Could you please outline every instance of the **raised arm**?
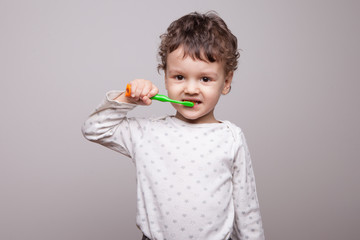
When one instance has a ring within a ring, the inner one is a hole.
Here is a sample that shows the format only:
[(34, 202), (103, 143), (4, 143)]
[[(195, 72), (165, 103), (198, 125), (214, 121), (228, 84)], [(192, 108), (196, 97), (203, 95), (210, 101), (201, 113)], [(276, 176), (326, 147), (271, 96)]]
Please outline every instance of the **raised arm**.
[(85, 138), (91, 141), (98, 143), (123, 154), (130, 157), (133, 157), (132, 149), (133, 138), (136, 137), (141, 136), (141, 122), (139, 119), (131, 118), (127, 118), (127, 113), (138, 105), (151, 105), (151, 100), (150, 98), (158, 93), (158, 89), (151, 81), (142, 79), (137, 79), (130, 82), (133, 89), (133, 95), (126, 97), (123, 91), (112, 91), (107, 93), (104, 100), (95, 110), (84, 123), (82, 127), (82, 132)]

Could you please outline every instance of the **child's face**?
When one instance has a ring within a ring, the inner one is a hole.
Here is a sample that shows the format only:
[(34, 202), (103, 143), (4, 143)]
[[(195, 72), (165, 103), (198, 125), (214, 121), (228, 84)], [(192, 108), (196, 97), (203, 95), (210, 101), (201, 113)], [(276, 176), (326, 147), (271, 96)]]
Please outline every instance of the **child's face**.
[(217, 122), (214, 116), (214, 109), (219, 99), (221, 94), (226, 94), (229, 92), (233, 74), (231, 71), (226, 77), (223, 64), (216, 62), (212, 63), (193, 59), (189, 56), (183, 57), (183, 49), (180, 47), (167, 56), (167, 67), (165, 71), (165, 82), (169, 97), (176, 100), (185, 101), (191, 101), (195, 103), (195, 106), (191, 108), (178, 104), (172, 104), (175, 109), (177, 110), (176, 117), (182, 120), (192, 123), (212, 123)]

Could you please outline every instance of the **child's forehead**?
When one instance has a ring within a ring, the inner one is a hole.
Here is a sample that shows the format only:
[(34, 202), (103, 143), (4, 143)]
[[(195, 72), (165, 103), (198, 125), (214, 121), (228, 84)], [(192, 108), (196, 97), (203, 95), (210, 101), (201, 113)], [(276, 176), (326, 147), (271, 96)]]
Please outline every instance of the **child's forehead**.
[(194, 67), (198, 68), (195, 70), (202, 72), (213, 73), (211, 72), (216, 73), (222, 72), (225, 70), (224, 65), (222, 62), (215, 61), (211, 61), (204, 55), (200, 58), (193, 54), (187, 53), (186, 52), (183, 48), (179, 48), (168, 54), (167, 63), (167, 71), (170, 72), (181, 72), (190, 68), (195, 71)]
[(169, 57), (170, 53), (173, 57), (174, 56), (180, 60), (183, 60), (189, 57), (193, 60), (196, 61), (202, 61), (207, 63), (216, 62), (220, 62), (218, 57), (215, 57), (213, 53), (211, 54), (207, 53), (203, 48), (195, 48), (197, 49), (187, 47), (187, 46), (180, 45), (180, 46), (168, 54)]

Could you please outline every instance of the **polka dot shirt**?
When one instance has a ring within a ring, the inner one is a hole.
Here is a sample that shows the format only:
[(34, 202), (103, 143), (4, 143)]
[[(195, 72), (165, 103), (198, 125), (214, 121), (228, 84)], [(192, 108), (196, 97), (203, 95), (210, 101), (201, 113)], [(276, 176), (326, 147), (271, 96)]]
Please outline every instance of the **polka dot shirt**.
[(89, 140), (103, 145), (131, 158), (136, 167), (137, 179), (137, 225), (146, 236), (153, 240), (226, 240), (230, 238), (234, 239), (264, 239), (264, 235), (256, 190), (255, 180), (249, 153), (243, 133), (240, 128), (227, 121), (219, 123), (199, 124), (190, 124), (171, 116), (150, 119), (144, 118), (129, 118), (125, 115), (137, 105), (122, 103), (111, 100), (118, 96), (121, 92), (113, 91), (108, 93), (106, 98), (85, 122), (82, 129), (85, 137)]

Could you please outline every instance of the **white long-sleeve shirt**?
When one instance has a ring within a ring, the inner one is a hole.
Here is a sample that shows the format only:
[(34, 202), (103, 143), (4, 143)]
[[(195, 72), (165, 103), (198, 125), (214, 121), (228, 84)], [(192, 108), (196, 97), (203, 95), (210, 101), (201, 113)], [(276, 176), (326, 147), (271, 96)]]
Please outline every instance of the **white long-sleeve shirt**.
[(136, 166), (137, 178), (137, 225), (146, 236), (153, 240), (203, 240), (250, 239), (257, 240), (264, 239), (262, 224), (256, 190), (255, 180), (249, 153), (243, 133), (240, 128), (227, 121), (219, 123), (199, 124), (191, 124), (170, 116), (151, 119), (126, 117), (127, 112), (133, 109), (137, 105), (113, 101), (121, 92), (113, 91), (108, 93), (105, 99), (101, 104), (90, 116), (83, 125), (83, 134), (89, 140), (103, 145), (131, 158)]

